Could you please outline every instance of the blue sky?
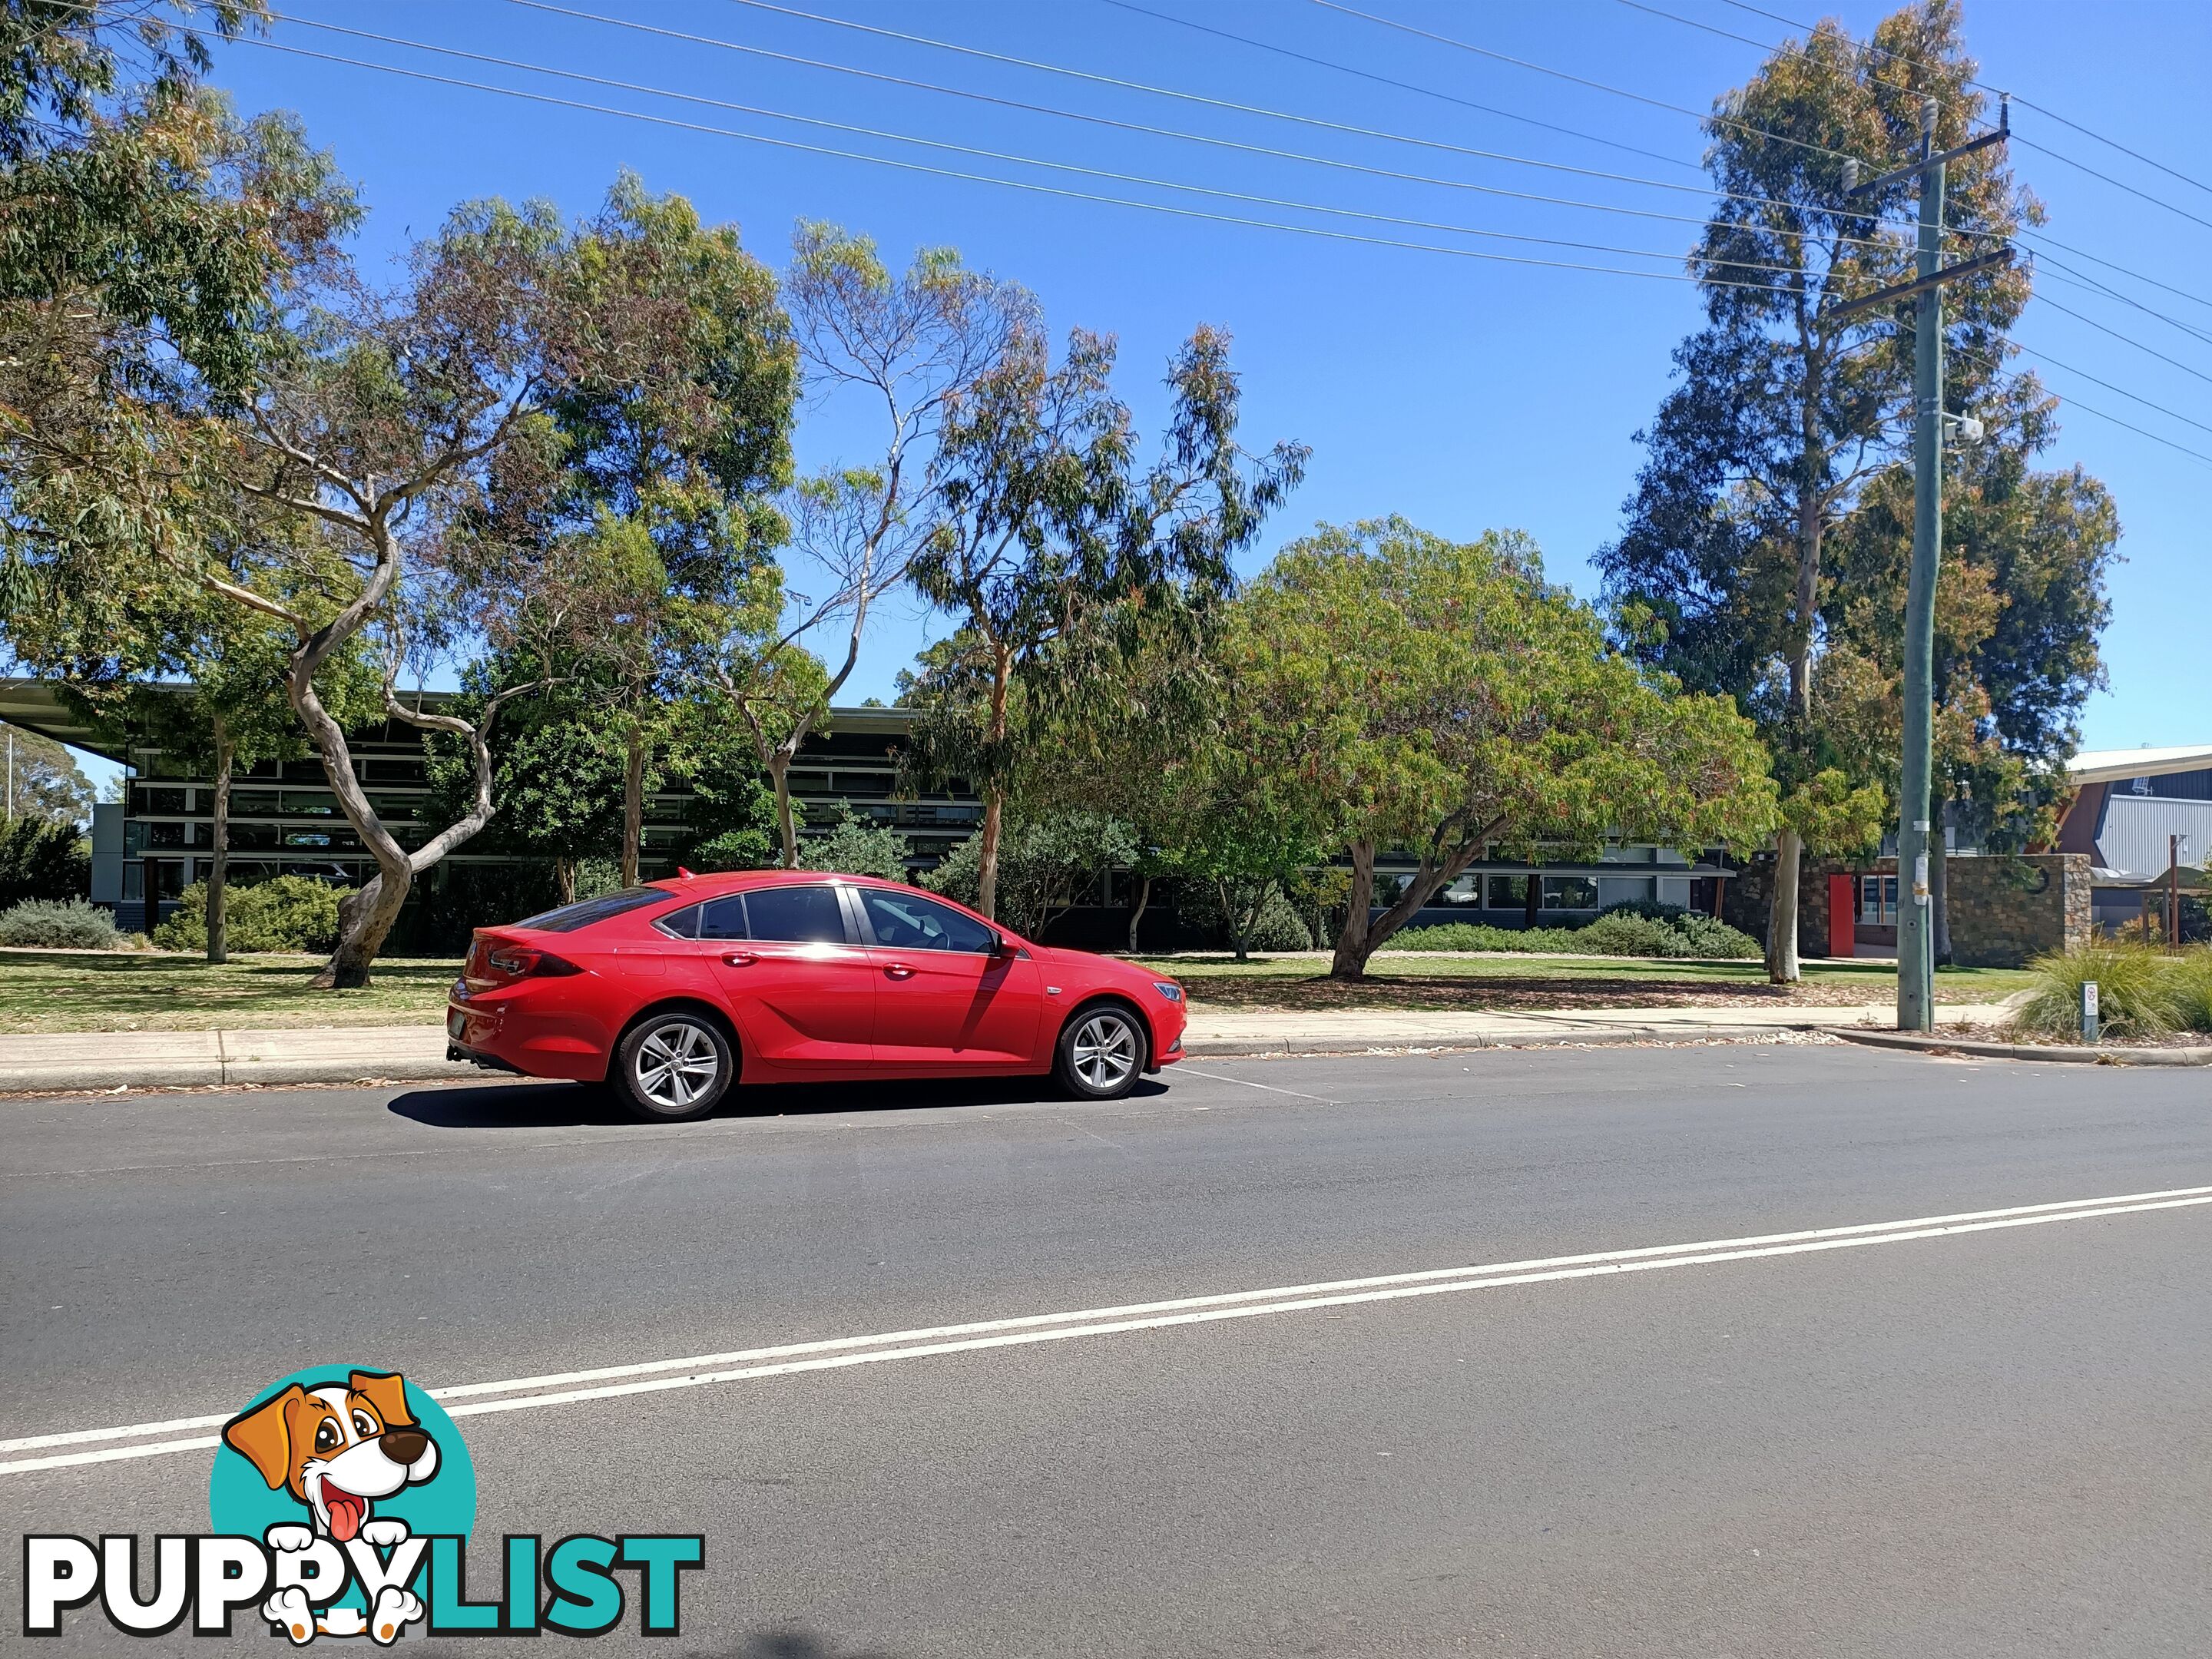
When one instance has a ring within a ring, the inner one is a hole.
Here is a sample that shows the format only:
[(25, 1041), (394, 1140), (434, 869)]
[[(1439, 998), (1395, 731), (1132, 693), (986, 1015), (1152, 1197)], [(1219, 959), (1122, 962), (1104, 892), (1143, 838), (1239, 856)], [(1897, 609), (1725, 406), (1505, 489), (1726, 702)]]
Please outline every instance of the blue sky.
[[(591, 210), (621, 166), (741, 227), (751, 248), (780, 265), (796, 218), (828, 218), (873, 235), (892, 257), (938, 243), (1038, 293), (1056, 330), (1077, 324), (1119, 335), (1126, 394), (1156, 427), (1161, 368), (1198, 322), (1229, 328), (1244, 379), (1248, 441), (1295, 438), (1313, 446), (1310, 476), (1252, 562), (1315, 522), (1395, 513), (1452, 536), (1510, 525), (1536, 536), (1555, 575), (1590, 593), (1589, 555), (1613, 534), (1640, 456), (1633, 439), (1668, 386), (1670, 349), (1698, 319), (1689, 286), (1325, 240), (1017, 190), (495, 96), (240, 45), (221, 52), (216, 77), (247, 109), (295, 109), (361, 185), (372, 210), (364, 246), (380, 260), (470, 196), (546, 197), (575, 215)], [(1510, 190), (1699, 216), (1698, 132), (1691, 118), (1401, 33), (1309, 0), (1139, 0), (1145, 8), (1526, 118), (1512, 119), (1191, 29), (1101, 0), (793, 1), (795, 8), (1201, 96), (1691, 188), (1674, 191), (1316, 128), (877, 37), (733, 0), (572, 0), (576, 9), (1033, 104)], [(1693, 225), (1545, 205), (1247, 154), (848, 76), (495, 0), (279, 0), (281, 13), (727, 101), (1079, 167), (1440, 223), (1679, 254)], [(2085, 712), (2090, 748), (2207, 739), (2203, 657), (2212, 605), (2205, 509), (2212, 465), (2076, 410), (2049, 462), (2080, 463), (2113, 488), (2127, 531), (2105, 647), (2112, 684)], [(1966, 20), (1984, 79), (2212, 184), (2212, 101), (2203, 97), (2212, 9), (2198, 3), (2099, 3), (1984, 0)], [(1695, 111), (1756, 69), (1761, 51), (1613, 0), (1510, 6), (1457, 0), (1356, 0), (1358, 8)], [(1676, 261), (1512, 243), (1114, 182), (558, 80), (279, 22), (278, 43), (940, 167), (1389, 239), (1677, 274)], [(2072, 373), (2044, 369), (2052, 389), (2210, 454), (2212, 345), (2111, 300), (2055, 287), (2051, 296), (2195, 367), (2197, 376), (2038, 303), (2017, 337), (2175, 415), (2159, 414)], [(2019, 173), (2050, 204), (2049, 234), (2200, 297), (2100, 273), (2141, 301), (2212, 333), (2212, 229), (2022, 146)], [(2212, 194), (2023, 108), (2014, 131), (2212, 222)], [(850, 695), (884, 695), (933, 625), (909, 608), (883, 618)], [(810, 410), (798, 436), (804, 466), (863, 459), (866, 429), (836, 408)], [(1774, 43), (1794, 31), (1726, 0), (1657, 0), (1665, 11)], [(1883, 9), (1854, 3), (1839, 14), (1862, 36)]]

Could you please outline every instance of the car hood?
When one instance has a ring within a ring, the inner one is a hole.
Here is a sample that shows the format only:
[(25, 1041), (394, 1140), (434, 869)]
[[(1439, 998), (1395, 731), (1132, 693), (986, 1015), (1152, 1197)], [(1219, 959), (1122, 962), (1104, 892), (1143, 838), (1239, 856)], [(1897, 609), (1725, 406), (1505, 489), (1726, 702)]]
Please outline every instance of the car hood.
[(1164, 976), (1141, 963), (1082, 950), (1030, 944), (1027, 947), (1040, 963), (1079, 970), (1138, 985), (1146, 985)]

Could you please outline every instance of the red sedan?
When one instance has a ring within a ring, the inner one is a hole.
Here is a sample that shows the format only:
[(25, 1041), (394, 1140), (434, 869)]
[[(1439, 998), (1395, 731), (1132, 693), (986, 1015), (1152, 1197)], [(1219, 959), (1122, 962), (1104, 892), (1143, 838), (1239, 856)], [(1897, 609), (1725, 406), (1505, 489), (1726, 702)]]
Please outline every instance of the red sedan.
[(1141, 1074), (1181, 1058), (1185, 1010), (1182, 987), (1135, 963), (1023, 941), (957, 904), (907, 886), (851, 876), (777, 871), (682, 877), (570, 904), (505, 927), (479, 929), (448, 1003), (449, 1056), (536, 1077), (608, 1083), (641, 1118), (661, 1121), (704, 1117), (734, 1083), (1052, 1074), (1078, 1098), (1111, 1099), (1127, 1094)]

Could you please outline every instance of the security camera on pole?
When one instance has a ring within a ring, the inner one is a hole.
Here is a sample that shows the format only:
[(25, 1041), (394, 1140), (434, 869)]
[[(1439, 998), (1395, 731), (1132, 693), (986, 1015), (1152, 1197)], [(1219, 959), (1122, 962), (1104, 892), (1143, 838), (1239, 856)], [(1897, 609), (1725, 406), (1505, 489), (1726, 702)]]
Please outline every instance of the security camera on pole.
[[(1898, 916), (1898, 1030), (1927, 1031), (1933, 1027), (1933, 934), (1929, 877), (1934, 613), (1942, 540), (1941, 496), (1944, 374), (1942, 287), (1948, 281), (2009, 262), (2009, 247), (1946, 268), (1941, 264), (1947, 163), (2008, 137), (2008, 105), (2001, 104), (1998, 128), (1946, 152), (1933, 148), (1938, 100), (1923, 100), (1919, 160), (1863, 184), (1855, 184), (1856, 163), (1846, 164), (1847, 198), (1868, 195), (1910, 177), (1918, 178), (1919, 210), (1916, 277), (1836, 307), (1835, 318), (1914, 297), (1915, 380), (1915, 519), (1905, 631), (1904, 706), (1898, 869), (1910, 883)], [(1980, 436), (1979, 422), (1961, 419), (1959, 435), (1970, 441)]]

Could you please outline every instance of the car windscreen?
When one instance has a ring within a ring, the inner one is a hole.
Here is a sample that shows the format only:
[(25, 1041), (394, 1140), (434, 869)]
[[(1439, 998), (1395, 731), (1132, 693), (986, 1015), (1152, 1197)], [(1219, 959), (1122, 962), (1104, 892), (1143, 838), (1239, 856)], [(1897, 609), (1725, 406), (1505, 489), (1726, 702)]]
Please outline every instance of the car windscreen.
[(641, 886), (625, 889), (561, 907), (521, 921), (515, 927), (556, 933), (569, 933), (654, 902), (665, 901), (672, 896), (664, 888)]

